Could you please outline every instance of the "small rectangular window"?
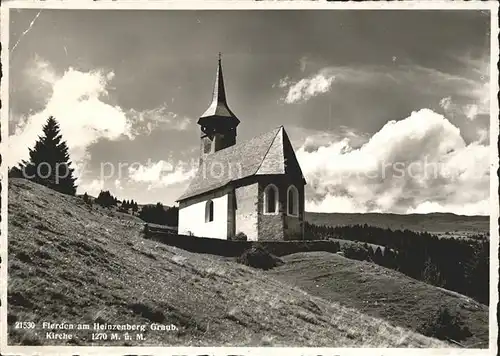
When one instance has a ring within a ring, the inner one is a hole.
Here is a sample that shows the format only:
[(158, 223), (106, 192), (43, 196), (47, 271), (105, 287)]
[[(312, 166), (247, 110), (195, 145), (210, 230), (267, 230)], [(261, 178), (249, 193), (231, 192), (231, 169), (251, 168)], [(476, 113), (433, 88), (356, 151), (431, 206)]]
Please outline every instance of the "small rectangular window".
[(205, 222), (210, 222), (214, 220), (214, 205), (213, 201), (209, 200), (210, 201), (207, 201), (205, 208)]

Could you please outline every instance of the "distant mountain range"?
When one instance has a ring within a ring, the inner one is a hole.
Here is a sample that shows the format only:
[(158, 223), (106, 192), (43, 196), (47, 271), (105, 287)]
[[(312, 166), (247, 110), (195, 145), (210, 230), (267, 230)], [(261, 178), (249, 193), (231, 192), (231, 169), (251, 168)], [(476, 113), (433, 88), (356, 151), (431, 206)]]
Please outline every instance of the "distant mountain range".
[(363, 214), (357, 213), (327, 213), (305, 212), (305, 220), (312, 224), (321, 225), (334, 226), (364, 224), (383, 228), (398, 229), (406, 229), (416, 231), (423, 231), (440, 235), (460, 236), (489, 233), (489, 216), (466, 216), (449, 213), (411, 214), (404, 215), (400, 214), (370, 213)]

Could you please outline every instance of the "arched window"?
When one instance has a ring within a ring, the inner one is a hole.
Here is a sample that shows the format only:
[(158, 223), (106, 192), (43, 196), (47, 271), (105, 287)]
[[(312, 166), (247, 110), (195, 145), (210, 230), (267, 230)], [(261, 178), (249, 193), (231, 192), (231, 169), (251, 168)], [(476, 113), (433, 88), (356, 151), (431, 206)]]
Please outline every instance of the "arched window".
[(267, 214), (274, 214), (278, 213), (278, 203), (279, 195), (278, 190), (276, 186), (272, 184), (270, 184), (265, 188), (264, 193), (264, 213)]
[(205, 211), (205, 222), (210, 222), (214, 220), (214, 205), (213, 201), (210, 200), (206, 202)]
[(290, 185), (287, 191), (287, 211), (288, 215), (294, 216), (298, 216), (299, 208), (299, 194), (297, 189), (294, 185)]

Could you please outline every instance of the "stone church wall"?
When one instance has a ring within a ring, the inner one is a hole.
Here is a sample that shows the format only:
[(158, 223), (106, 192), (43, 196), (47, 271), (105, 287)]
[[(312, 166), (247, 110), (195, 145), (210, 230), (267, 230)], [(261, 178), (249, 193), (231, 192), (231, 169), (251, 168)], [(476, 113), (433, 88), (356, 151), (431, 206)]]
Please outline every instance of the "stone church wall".
[(258, 197), (258, 182), (244, 186), (240, 186), (235, 189), (236, 207), (235, 216), (236, 226), (235, 233), (242, 232), (246, 234), (249, 241), (256, 241), (258, 237), (258, 231), (257, 227), (258, 223), (257, 209)]
[(299, 217), (285, 215), (284, 218), (284, 239), (287, 240), (298, 240), (302, 239), (302, 233), (303, 225)]
[[(284, 240), (299, 240), (303, 238), (304, 228), (304, 198), (304, 185), (296, 183), (294, 184), (297, 188), (299, 192), (299, 215), (296, 217), (287, 215), (285, 209), (284, 222)], [(285, 198), (285, 205), (286, 203), (286, 196)], [(288, 185), (287, 187), (284, 189), (288, 189)]]
[[(259, 181), (259, 201), (258, 206), (259, 216), (258, 227), (260, 240), (274, 241), (293, 240), (301, 239), (303, 235), (304, 201), (304, 187), (302, 183), (285, 176), (280, 177), (272, 176), (262, 176)], [(279, 193), (279, 213), (275, 215), (264, 214), (263, 209), (264, 189), (271, 183), (277, 186)], [(299, 192), (299, 217), (287, 216), (287, 192), (288, 188), (292, 183), (296, 186)]]
[[(286, 201), (286, 195), (283, 189), (283, 183), (276, 180), (276, 177), (267, 177), (260, 177), (258, 206), (259, 216), (258, 226), (259, 232), (259, 239), (269, 241), (281, 241), (284, 239), (283, 230), (283, 217)], [(264, 209), (264, 190), (270, 182), (278, 187), (279, 213), (271, 215), (265, 214), (263, 213)]]

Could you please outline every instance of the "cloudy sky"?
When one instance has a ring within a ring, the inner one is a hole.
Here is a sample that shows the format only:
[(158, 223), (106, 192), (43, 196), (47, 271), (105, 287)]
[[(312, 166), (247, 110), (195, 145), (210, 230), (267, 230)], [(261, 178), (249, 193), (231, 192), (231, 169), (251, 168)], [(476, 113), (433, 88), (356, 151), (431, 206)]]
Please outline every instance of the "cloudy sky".
[(54, 115), (59, 122), (78, 173), (79, 193), (97, 194), (100, 189), (109, 189), (121, 199), (133, 199), (141, 203), (161, 202), (170, 206), (186, 187), (196, 168), (199, 145), (199, 128), (195, 122), (210, 104), (218, 51), (223, 52), (223, 65), (229, 106), (241, 121), (238, 133), (239, 142), (283, 124), (289, 135), (308, 183), (306, 192), (307, 210), (333, 212), (453, 212), (459, 214), (488, 214), (489, 189), (489, 13), (476, 11), (214, 11), (54, 10), (10, 10), (10, 71), (9, 164), (13, 165), (26, 156), (49, 115)]

